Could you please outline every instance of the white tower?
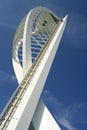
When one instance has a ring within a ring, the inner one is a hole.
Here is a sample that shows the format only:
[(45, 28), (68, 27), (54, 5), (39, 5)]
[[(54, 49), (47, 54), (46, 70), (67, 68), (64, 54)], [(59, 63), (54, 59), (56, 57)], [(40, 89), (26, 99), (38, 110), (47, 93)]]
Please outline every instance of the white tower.
[(0, 130), (61, 130), (56, 122), (40, 98), (44, 85), (53, 61), (55, 55), (66, 24), (67, 19), (67, 15), (62, 19), (59, 18), (49, 10), (45, 8), (41, 7), (37, 7), (29, 12), (23, 19), (19, 25), (15, 34), (14, 40), (13, 43), (13, 49), (12, 60), (14, 69), (19, 85), (16, 90), (6, 107), (2, 114), (2, 117), (0, 123)]

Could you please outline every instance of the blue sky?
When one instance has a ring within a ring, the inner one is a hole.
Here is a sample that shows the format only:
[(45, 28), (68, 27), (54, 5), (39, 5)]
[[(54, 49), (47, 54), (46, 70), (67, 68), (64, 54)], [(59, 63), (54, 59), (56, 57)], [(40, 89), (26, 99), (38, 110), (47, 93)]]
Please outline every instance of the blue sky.
[(63, 36), (59, 47), (52, 67), (47, 80), (42, 96), (42, 98), (55, 118), (56, 120), (60, 125), (62, 129), (63, 130), (87, 130), (87, 6), (86, 8), (87, 3), (86, 0), (66, 0), (68, 1), (60, 0), (26, 0), (20, 0), (22, 1), (14, 0), (0, 0), (0, 112), (1, 112), (17, 86), (17, 81), (15, 76), (14, 73), (11, 59), (12, 55), (12, 43), (15, 31), (18, 25), (18, 24), (25, 14), (33, 8), (40, 5), (48, 8), (52, 10), (56, 15), (60, 17), (64, 17), (67, 13), (69, 15), (67, 25)]

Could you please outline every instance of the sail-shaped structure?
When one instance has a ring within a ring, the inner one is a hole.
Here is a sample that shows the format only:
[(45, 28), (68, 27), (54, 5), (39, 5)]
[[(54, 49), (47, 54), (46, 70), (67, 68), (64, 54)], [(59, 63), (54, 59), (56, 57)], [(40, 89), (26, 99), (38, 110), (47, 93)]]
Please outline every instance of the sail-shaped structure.
[(23, 19), (20, 23), (15, 34), (14, 40), (13, 41), (12, 60), (14, 69), (19, 85), (13, 95), (2, 114), (2, 117), (0, 123), (0, 130), (61, 130), (59, 126), (43, 102), (40, 98), (42, 92), (49, 72), (56, 53), (59, 43), (65, 28), (67, 19), (67, 15), (62, 19), (61, 19), (48, 9), (43, 7), (37, 7), (33, 9), (23, 18)]

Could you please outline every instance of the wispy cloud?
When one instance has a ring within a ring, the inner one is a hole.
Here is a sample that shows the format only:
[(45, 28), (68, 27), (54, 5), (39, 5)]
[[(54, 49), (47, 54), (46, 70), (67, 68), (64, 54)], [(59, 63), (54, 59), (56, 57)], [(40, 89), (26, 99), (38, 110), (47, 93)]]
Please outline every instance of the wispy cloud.
[(1, 71), (0, 72), (0, 83), (15, 83), (16, 81), (16, 77), (13, 75), (11, 75), (5, 72)]
[(71, 125), (70, 121), (69, 121), (66, 119), (62, 119), (58, 121), (60, 122), (59, 123), (63, 125), (63, 126), (69, 130), (78, 130)]
[(45, 103), (48, 107), (56, 119), (59, 124), (61, 124), (61, 125), (69, 130), (77, 130), (79, 129), (75, 127), (76, 122), (77, 124), (77, 119), (80, 124), (82, 121), (81, 119), (80, 121), (78, 117), (80, 117), (81, 111), (83, 107), (83, 104), (76, 103), (72, 104), (71, 104), (68, 106), (65, 105), (56, 99), (48, 90), (44, 90), (43, 95), (42, 93), (42, 97)]

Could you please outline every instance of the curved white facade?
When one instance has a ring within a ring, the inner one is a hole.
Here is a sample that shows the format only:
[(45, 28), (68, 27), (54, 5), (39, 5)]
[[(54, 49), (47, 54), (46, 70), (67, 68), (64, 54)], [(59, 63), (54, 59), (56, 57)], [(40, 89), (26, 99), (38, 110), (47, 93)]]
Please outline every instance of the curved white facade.
[(51, 130), (60, 130), (59, 126), (58, 125), (46, 107), (40, 99), (41, 94), (49, 72), (54, 58), (61, 38), (66, 25), (67, 17), (67, 16), (62, 19), (60, 19), (54, 14), (49, 10), (43, 7), (37, 7), (29, 12), (23, 19), (19, 25), (15, 34), (15, 36), (13, 42), (13, 49), (12, 60), (14, 69), (19, 85), (16, 91), (11, 99), (8, 104), (2, 116), (6, 120), (2, 120), (0, 128), (1, 128), (1, 130)]

